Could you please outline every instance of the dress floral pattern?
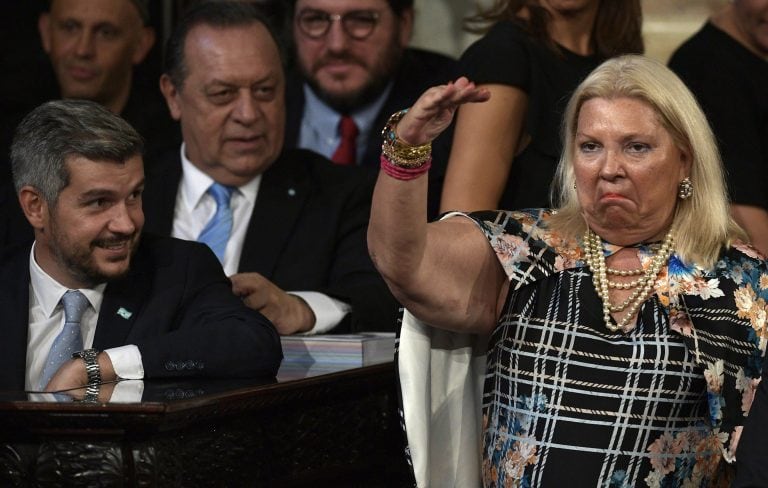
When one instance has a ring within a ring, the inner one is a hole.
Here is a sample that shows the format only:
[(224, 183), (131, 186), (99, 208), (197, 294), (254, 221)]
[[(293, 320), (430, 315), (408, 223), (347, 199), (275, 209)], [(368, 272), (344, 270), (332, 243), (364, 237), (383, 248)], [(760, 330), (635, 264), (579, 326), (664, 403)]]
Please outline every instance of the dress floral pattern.
[[(500, 320), (491, 337), (483, 400), (483, 481), (487, 487), (530, 486), (680, 487), (727, 486), (736, 445), (760, 378), (768, 330), (768, 267), (754, 248), (738, 243), (725, 250), (712, 270), (684, 262), (674, 253), (656, 280), (654, 294), (643, 304), (634, 327), (625, 333), (610, 333), (603, 323), (601, 307), (580, 242), (563, 238), (548, 228), (549, 210), (532, 210), (519, 212), (486, 212), (470, 214), (486, 235), (510, 281), (510, 291)], [(642, 266), (650, 266), (653, 249), (647, 245), (636, 247)], [(616, 246), (604, 245), (606, 256), (618, 250)]]

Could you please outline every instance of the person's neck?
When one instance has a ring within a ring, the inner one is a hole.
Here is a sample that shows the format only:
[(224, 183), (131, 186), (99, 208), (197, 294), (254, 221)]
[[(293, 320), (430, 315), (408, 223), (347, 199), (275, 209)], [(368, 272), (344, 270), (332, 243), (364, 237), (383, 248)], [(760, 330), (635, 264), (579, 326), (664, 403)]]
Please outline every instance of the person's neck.
[(87, 289), (95, 287), (97, 284), (86, 282), (75, 277), (64, 269), (61, 264), (52, 254), (47, 244), (42, 243), (40, 239), (36, 239), (34, 244), (33, 257), (37, 265), (42, 272), (60, 285), (69, 289)]
[(117, 115), (121, 115), (126, 106), (128, 99), (130, 95), (131, 84), (129, 81), (117, 94), (117, 95), (110, 100), (103, 103), (104, 106), (111, 112)]
[(659, 242), (664, 240), (671, 227), (671, 222), (660, 229), (620, 228), (612, 227), (603, 227), (598, 225), (590, 226), (591, 230), (596, 234), (604, 241), (615, 246), (626, 247), (633, 247), (639, 245)]
[(584, 56), (593, 54), (592, 34), (597, 13), (597, 6), (578, 11), (562, 12), (549, 10), (550, 18), (548, 25), (548, 31), (551, 38), (557, 44), (574, 53)]
[(759, 46), (755, 45), (738, 21), (736, 14), (734, 5), (729, 3), (710, 18), (710, 22), (718, 28), (727, 34), (744, 47), (762, 59), (768, 61), (768, 52), (761, 50)]
[[(121, 115), (127, 104), (131, 89), (131, 85), (130, 81), (113, 96), (106, 100), (93, 98), (88, 100), (96, 102), (108, 109), (112, 114)], [(62, 92), (61, 97), (67, 99), (71, 98), (78, 99), (83, 97), (72, 97)]]

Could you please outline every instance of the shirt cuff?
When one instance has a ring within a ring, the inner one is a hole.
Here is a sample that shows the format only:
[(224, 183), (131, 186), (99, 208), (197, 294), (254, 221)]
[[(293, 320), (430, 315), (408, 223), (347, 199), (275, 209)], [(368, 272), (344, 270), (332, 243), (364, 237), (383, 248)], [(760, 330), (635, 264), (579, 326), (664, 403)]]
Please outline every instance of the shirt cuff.
[(104, 350), (110, 359), (117, 377), (121, 379), (144, 379), (144, 372), (141, 354), (137, 346), (133, 345), (128, 345)]
[(336, 327), (351, 310), (351, 306), (345, 302), (330, 297), (322, 293), (309, 291), (292, 291), (288, 293), (299, 297), (305, 301), (314, 314), (316, 319), (313, 328), (303, 334), (310, 335), (324, 333)]
[(120, 381), (116, 383), (112, 394), (109, 403), (139, 403), (142, 399), (144, 388), (144, 381), (133, 381), (127, 380), (125, 381)]

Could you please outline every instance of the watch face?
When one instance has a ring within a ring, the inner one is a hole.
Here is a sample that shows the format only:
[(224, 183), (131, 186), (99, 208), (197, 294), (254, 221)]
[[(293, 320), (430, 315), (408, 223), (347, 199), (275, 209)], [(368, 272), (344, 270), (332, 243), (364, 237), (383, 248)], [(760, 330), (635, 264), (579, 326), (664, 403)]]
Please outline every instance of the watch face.
[(91, 360), (95, 360), (100, 352), (95, 349), (87, 349), (82, 351), (78, 351), (72, 354), (72, 358), (79, 358)]

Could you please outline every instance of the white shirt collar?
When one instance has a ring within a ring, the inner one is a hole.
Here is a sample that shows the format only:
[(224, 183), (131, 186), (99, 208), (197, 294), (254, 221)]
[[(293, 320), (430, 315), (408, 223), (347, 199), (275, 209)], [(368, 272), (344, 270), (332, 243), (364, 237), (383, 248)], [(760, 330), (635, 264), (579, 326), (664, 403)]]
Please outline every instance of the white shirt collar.
[[(214, 181), (213, 179), (198, 168), (186, 157), (185, 150), (185, 143), (182, 143), (181, 148), (182, 179), (180, 189), (183, 201), (188, 211), (190, 212), (198, 206), (210, 186)], [(261, 173), (245, 184), (237, 188), (237, 193), (244, 197), (248, 204), (254, 204), (256, 199), (261, 179)]]
[[(29, 258), (30, 284), (34, 298), (41, 308), (47, 318), (50, 318), (56, 310), (60, 303), (61, 298), (69, 289), (58, 282), (41, 268), (34, 258), (36, 242), (32, 245)], [(102, 283), (90, 289), (77, 289), (85, 295), (93, 309), (98, 313), (102, 302), (106, 283)]]
[[(312, 130), (323, 140), (334, 140), (334, 147), (339, 140), (338, 128), (341, 115), (319, 98), (311, 88), (305, 82), (303, 89), (305, 100), (305, 106), (302, 120), (311, 126)], [(353, 119), (359, 130), (358, 141), (365, 141), (392, 88), (393, 84), (391, 81), (378, 97), (370, 103), (353, 111), (349, 114)], [(362, 156), (365, 148), (365, 144), (359, 144), (358, 151), (358, 158)], [(314, 149), (314, 145), (309, 148)]]

